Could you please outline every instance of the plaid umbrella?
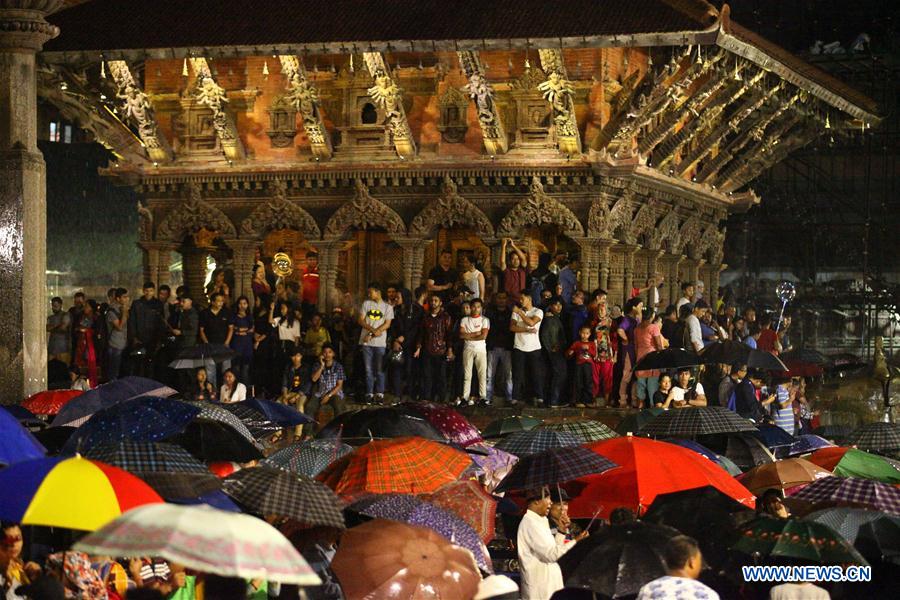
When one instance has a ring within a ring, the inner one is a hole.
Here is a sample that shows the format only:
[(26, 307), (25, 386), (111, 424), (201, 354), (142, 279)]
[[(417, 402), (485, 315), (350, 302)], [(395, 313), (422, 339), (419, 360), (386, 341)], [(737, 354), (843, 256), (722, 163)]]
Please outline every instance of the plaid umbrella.
[(314, 480), (299, 477), (282, 470), (266, 467), (250, 467), (233, 473), (224, 480), (223, 491), (250, 511), (261, 516), (275, 516), (293, 519), (308, 525), (333, 527), (343, 529), (345, 525), (342, 513), (343, 506), (341, 501), (329, 488)]
[(568, 432), (534, 429), (529, 431), (523, 431), (511, 434), (498, 442), (495, 447), (509, 453), (521, 456), (533, 454), (557, 447), (578, 446), (581, 442), (576, 436)]
[(831, 476), (830, 472), (806, 460), (799, 458), (792, 458), (762, 465), (752, 469), (737, 478), (741, 483), (757, 496), (761, 496), (766, 490), (776, 488), (782, 490), (811, 482), (822, 478)]
[(867, 561), (835, 531), (828, 527), (819, 523), (792, 518), (783, 519), (761, 516), (740, 529), (740, 539), (734, 544), (733, 549), (744, 554), (759, 554), (766, 557), (779, 557), (792, 558), (815, 562), (821, 564), (851, 564), (868, 565)]
[(618, 436), (618, 434), (602, 422), (589, 419), (578, 419), (580, 420), (558, 422), (554, 423), (544, 423), (537, 428), (553, 431), (561, 431), (571, 433), (577, 437), (584, 443), (588, 443), (605, 439), (610, 439)]
[(360, 500), (348, 507), (357, 512), (376, 518), (384, 518), (424, 527), (433, 530), (451, 542), (471, 551), (479, 567), (489, 573), (493, 572), (490, 556), (484, 543), (475, 530), (467, 523), (454, 514), (417, 497), (403, 494), (374, 495)]
[(773, 454), (758, 440), (750, 434), (741, 432), (728, 435), (725, 456), (730, 459), (739, 467), (743, 470), (747, 470), (757, 466), (775, 461)]
[(832, 447), (819, 450), (810, 455), (809, 460), (822, 467), (831, 470), (835, 475), (843, 477), (856, 477), (874, 480), (890, 484), (900, 484), (900, 462), (892, 459), (853, 448)]
[(482, 430), (482, 436), (487, 439), (501, 437), (513, 433), (531, 430), (541, 424), (541, 420), (524, 415), (514, 416), (504, 417), (491, 422)]
[(495, 537), (495, 522), (497, 502), (495, 498), (486, 492), (484, 488), (476, 481), (469, 479), (446, 484), (431, 494), (425, 494), (421, 497), (433, 504), (455, 514), (469, 524), (478, 534), (486, 544)]
[(283, 469), (299, 475), (304, 475), (308, 477), (315, 477), (330, 464), (336, 460), (350, 453), (353, 449), (352, 447), (334, 440), (307, 440), (284, 447), (267, 458), (261, 464)]
[(705, 407), (690, 407), (665, 411), (647, 424), (640, 430), (640, 434), (652, 437), (688, 437), (699, 435), (748, 431), (756, 431), (752, 423), (724, 407), (714, 406)]
[(662, 408), (651, 408), (645, 409), (638, 412), (633, 412), (626, 415), (615, 428), (616, 432), (623, 436), (629, 433), (638, 433), (646, 424), (667, 411)]
[(492, 491), (506, 475), (512, 467), (518, 460), (517, 456), (504, 451), (492, 446), (484, 444), (475, 444), (469, 448), (469, 450), (476, 449), (484, 450), (485, 454), (472, 454), (471, 458), (475, 466), (474, 470), (476, 474), (482, 474), (484, 477), (485, 485), (488, 491)]
[(815, 481), (804, 487), (790, 497), (814, 505), (820, 503), (832, 503), (855, 506), (877, 510), (893, 514), (900, 515), (900, 488), (872, 480), (856, 478), (827, 477)]
[(420, 438), (406, 437), (370, 442), (331, 464), (317, 477), (341, 496), (350, 497), (365, 493), (426, 493), (435, 491), (441, 486), (456, 480), (471, 463), (466, 453), (440, 443)]
[(788, 447), (780, 447), (775, 449), (775, 453), (777, 458), (792, 457), (807, 454), (820, 449), (828, 447), (834, 447), (834, 444), (817, 435), (809, 434), (803, 434), (796, 437), (795, 441)]
[(547, 485), (553, 485), (573, 480), (583, 476), (602, 473), (618, 466), (610, 460), (584, 447), (583, 446), (552, 448), (538, 453), (522, 456), (509, 473), (494, 490), (497, 492), (537, 488)]
[(355, 445), (373, 440), (413, 436), (442, 442), (447, 439), (423, 417), (418, 414), (412, 414), (401, 407), (378, 407), (345, 412), (328, 422), (319, 432), (316, 437), (322, 439), (332, 439), (337, 438)]
[(900, 517), (886, 514), (881, 512), (862, 509), (841, 507), (833, 507), (811, 513), (803, 519), (825, 525), (836, 531), (846, 540), (854, 545), (865, 558), (875, 561), (885, 560), (897, 563), (900, 558)]
[(702, 364), (701, 358), (696, 354), (685, 350), (681, 348), (669, 348), (662, 350), (652, 351), (645, 355), (634, 367), (634, 371), (645, 370), (668, 369), (675, 369), (696, 366)]
[(760, 423), (756, 425), (756, 432), (749, 432), (764, 444), (767, 448), (772, 449), (791, 446), (797, 440), (791, 434), (776, 425), (765, 423)]
[(212, 403), (198, 402), (189, 404), (199, 408), (199, 414), (178, 434), (168, 439), (186, 448), (190, 453), (206, 462), (225, 461), (247, 462), (263, 458), (262, 447), (244, 423), (232, 413)]
[(129, 376), (105, 383), (72, 399), (61, 408), (52, 422), (52, 426), (78, 426), (85, 422), (92, 414), (121, 402), (143, 396), (168, 397), (175, 395), (177, 391), (156, 381), (140, 377)]
[(876, 451), (893, 451), (900, 450), (900, 424), (883, 422), (876, 422), (863, 425), (851, 434), (847, 439), (848, 444), (863, 450)]
[(460, 445), (464, 448), (482, 441), (482, 436), (476, 427), (457, 411), (445, 405), (441, 405), (428, 402), (409, 402), (401, 405), (412, 412), (419, 414), (450, 441)]

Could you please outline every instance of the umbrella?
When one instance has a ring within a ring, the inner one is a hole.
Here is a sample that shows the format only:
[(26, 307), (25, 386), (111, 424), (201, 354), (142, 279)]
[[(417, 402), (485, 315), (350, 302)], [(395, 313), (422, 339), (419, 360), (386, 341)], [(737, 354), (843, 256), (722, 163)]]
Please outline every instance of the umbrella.
[(320, 473), (318, 478), (341, 496), (352, 496), (363, 493), (426, 493), (435, 491), (441, 486), (456, 480), (471, 463), (466, 453), (433, 441), (414, 437), (406, 437), (370, 442), (333, 463)]
[(689, 407), (665, 411), (648, 423), (640, 430), (640, 434), (654, 437), (689, 437), (698, 435), (747, 431), (755, 431), (753, 424), (725, 407), (713, 406), (704, 407)]
[(821, 366), (828, 365), (831, 363), (831, 359), (822, 353), (816, 350), (807, 348), (800, 348), (784, 353), (781, 357), (785, 360), (799, 361)]
[(845, 440), (853, 431), (853, 427), (849, 425), (839, 424), (831, 424), (818, 427), (812, 431), (813, 433), (829, 440)]
[(862, 507), (894, 514), (900, 515), (900, 488), (872, 480), (856, 478), (826, 477), (808, 484), (790, 497), (814, 505), (820, 503), (832, 503), (842, 505)]
[(140, 377), (128, 376), (101, 385), (76, 397), (63, 406), (52, 422), (52, 426), (68, 425), (77, 426), (85, 422), (91, 415), (100, 410), (121, 402), (141, 396), (169, 397), (176, 394), (176, 390), (156, 381)]
[(245, 579), (260, 579), (304, 586), (321, 584), (320, 579), (288, 540), (276, 529), (261, 519), (248, 515), (223, 511), (206, 506), (182, 506), (171, 504), (158, 504), (135, 509), (123, 515), (98, 531), (85, 537), (75, 545), (74, 549), (94, 555), (121, 556), (149, 556), (160, 557), (200, 572)]
[(788, 371), (788, 367), (776, 356), (769, 352), (755, 349), (751, 349), (747, 361), (747, 365), (749, 369), (754, 369), (772, 371)]
[(478, 566), (486, 572), (493, 572), (487, 548), (478, 534), (470, 525), (454, 514), (414, 496), (402, 494), (388, 494), (368, 497), (354, 503), (350, 508), (355, 511), (370, 517), (388, 519), (431, 529), (451, 542), (468, 550), (472, 553)]
[(755, 426), (756, 431), (749, 432), (765, 445), (769, 449), (773, 449), (784, 447), (788, 447), (794, 444), (796, 440), (790, 433), (776, 425), (765, 423), (760, 423)]
[(855, 477), (874, 480), (890, 484), (900, 484), (900, 462), (889, 458), (852, 448), (834, 447), (819, 450), (810, 455), (809, 460), (822, 467), (831, 470), (835, 475), (843, 477)]
[(58, 427), (50, 427), (36, 431), (32, 434), (35, 438), (46, 450), (46, 455), (51, 456), (59, 454), (72, 435), (77, 431), (77, 427), (65, 426)]
[(598, 475), (590, 475), (563, 486), (574, 496), (569, 505), (569, 514), (574, 518), (591, 518), (596, 514), (605, 519), (616, 507), (625, 507), (640, 513), (650, 505), (657, 495), (710, 485), (752, 509), (755, 505), (755, 498), (748, 490), (719, 467), (707, 459), (690, 450), (671, 444), (644, 438), (627, 436), (593, 443), (586, 447), (621, 466)]
[(691, 367), (702, 364), (702, 361), (698, 355), (681, 348), (667, 348), (663, 350), (653, 351), (646, 354), (634, 367), (635, 371), (645, 370), (670, 369), (677, 369)]
[(331, 566), (339, 581), (346, 598), (423, 598), (446, 599), (471, 598), (475, 596), (481, 577), (471, 552), (448, 541), (442, 536), (430, 529), (382, 519), (375, 519), (344, 532)]
[(726, 457), (718, 454), (695, 441), (682, 439), (668, 438), (662, 441), (684, 447), (697, 453), (723, 468), (730, 475), (735, 476), (741, 474), (742, 470), (729, 459)]
[(200, 413), (199, 407), (177, 400), (148, 396), (124, 401), (100, 410), (92, 415), (69, 439), (63, 448), (63, 452), (71, 454), (80, 451), (84, 451), (101, 444), (114, 444), (125, 441), (149, 442), (160, 441), (181, 431)]
[(569, 587), (588, 589), (604, 597), (616, 598), (636, 595), (643, 585), (667, 573), (663, 551), (669, 540), (680, 533), (675, 529), (650, 523), (635, 522), (610, 527), (576, 543), (574, 547), (561, 557), (558, 562), (563, 574), (565, 585)]
[(228, 496), (220, 490), (218, 490), (193, 498), (178, 498), (167, 501), (172, 503), (186, 506), (207, 505), (213, 508), (230, 512), (242, 512), (239, 506)]
[(263, 517), (274, 516), (293, 519), (308, 525), (333, 527), (343, 529), (345, 525), (342, 513), (343, 506), (339, 498), (326, 486), (315, 480), (302, 478), (282, 470), (268, 467), (253, 467), (240, 470), (230, 475), (224, 480), (223, 491), (250, 511)]
[(141, 505), (162, 502), (160, 496), (145, 483), (133, 475), (111, 465), (79, 457), (68, 458), (54, 457), (30, 460), (18, 463), (0, 471), (0, 518), (28, 525), (39, 525), (92, 531), (104, 525), (124, 512)]
[(492, 438), (498, 438), (513, 433), (531, 430), (541, 424), (542, 420), (524, 415), (510, 416), (495, 420), (489, 423), (482, 431), (482, 436), (487, 439)]
[(752, 435), (748, 433), (734, 433), (728, 435), (725, 456), (732, 460), (735, 464), (743, 470), (748, 470), (759, 465), (774, 462), (775, 460), (774, 455), (758, 440)]
[(251, 433), (255, 440), (262, 439), (283, 428), (311, 423), (315, 421), (293, 407), (275, 401), (256, 398), (232, 403), (216, 403), (215, 405), (230, 412), (241, 420)]
[(495, 522), (497, 502), (495, 498), (486, 492), (482, 486), (476, 481), (469, 479), (446, 484), (431, 494), (423, 494), (422, 498), (437, 506), (455, 514), (469, 524), (478, 534), (486, 544), (495, 537)]
[(207, 467), (182, 448), (173, 444), (145, 442), (123, 441), (115, 444), (103, 444), (95, 446), (84, 452), (85, 457), (116, 466), (140, 477), (166, 499), (198, 497), (220, 489), (221, 485), (219, 479), (209, 472)]
[(828, 447), (834, 447), (834, 444), (817, 435), (809, 434), (802, 434), (797, 436), (793, 444), (788, 447), (780, 447), (775, 449), (776, 457), (792, 457), (810, 453), (816, 450)]
[(199, 414), (176, 435), (172, 436), (169, 440), (182, 446), (195, 456), (206, 462), (223, 461), (246, 462), (263, 458), (262, 448), (242, 421), (233, 414), (218, 405), (207, 403), (190, 403), (200, 409)]
[(0, 465), (8, 465), (29, 459), (42, 458), (45, 454), (45, 449), (35, 437), (9, 412), (2, 410), (0, 414)]
[(261, 464), (286, 470), (299, 475), (304, 475), (308, 477), (315, 477), (330, 464), (336, 460), (348, 454), (354, 449), (350, 445), (341, 443), (336, 440), (306, 440), (285, 447), (266, 458)]
[(871, 560), (896, 560), (900, 555), (900, 517), (886, 514), (881, 512), (862, 509), (841, 507), (833, 507), (809, 513), (804, 519), (828, 526), (857, 548), (863, 556)]
[(528, 430), (511, 434), (498, 442), (495, 447), (506, 452), (520, 456), (541, 452), (551, 448), (573, 446), (577, 446), (581, 443), (579, 439), (571, 433), (538, 429)]
[(737, 540), (737, 526), (748, 517), (752, 518), (754, 512), (713, 487), (703, 487), (658, 495), (642, 518), (646, 522), (669, 526), (697, 540), (703, 553), (704, 560), (718, 567), (722, 562), (727, 549)]
[(745, 554), (798, 559), (823, 564), (851, 564), (868, 565), (865, 559), (836, 532), (829, 527), (819, 523), (794, 518), (780, 519), (762, 515), (740, 529), (740, 537), (733, 547), (734, 550)]
[(654, 419), (659, 415), (668, 412), (662, 408), (650, 408), (627, 414), (621, 421), (615, 429), (620, 435), (626, 435), (629, 433), (638, 433), (642, 427)]
[(538, 453), (522, 456), (509, 473), (494, 490), (496, 492), (531, 489), (570, 481), (587, 475), (603, 473), (616, 467), (615, 463), (588, 449), (580, 446), (552, 448)]
[(824, 368), (820, 365), (789, 358), (782, 356), (781, 358), (788, 370), (784, 375), (787, 377), (818, 377), (824, 374)]
[(178, 354), (175, 360), (168, 364), (169, 367), (177, 370), (212, 366), (230, 361), (237, 355), (235, 351), (228, 347), (222, 344), (197, 344), (197, 345), (183, 349)]
[(571, 433), (580, 439), (583, 443), (587, 443), (617, 437), (619, 435), (605, 424), (599, 421), (588, 419), (577, 419), (579, 420), (566, 421), (551, 423), (544, 423), (537, 428), (555, 431), (561, 431)]
[(472, 454), (471, 458), (475, 466), (475, 471), (479, 473), (483, 474), (485, 485), (488, 491), (492, 491), (506, 475), (511, 469), (514, 464), (518, 461), (518, 457), (495, 447), (482, 444), (476, 444), (469, 447), (469, 450), (476, 449), (484, 450), (486, 454)]
[(403, 403), (401, 406), (413, 413), (419, 414), (444, 436), (448, 440), (457, 444), (464, 448), (482, 441), (481, 433), (467, 418), (457, 411), (447, 406), (427, 402)]
[(48, 391), (39, 392), (24, 400), (21, 405), (34, 414), (47, 415), (56, 415), (64, 405), (74, 398), (82, 394), (82, 390), (46, 390)]
[(785, 489), (805, 484), (822, 478), (831, 476), (830, 472), (802, 458), (792, 458), (766, 464), (753, 468), (737, 478), (741, 483), (757, 496), (761, 496), (767, 489)]
[(900, 424), (883, 422), (867, 423), (854, 431), (847, 439), (847, 443), (860, 449), (879, 452), (900, 450)]
[(731, 365), (738, 362), (746, 363), (752, 348), (741, 342), (733, 340), (725, 340), (712, 343), (701, 350), (700, 356), (704, 364), (722, 364)]
[(381, 439), (413, 436), (443, 442), (446, 438), (422, 416), (414, 415), (395, 407), (379, 407), (345, 412), (331, 420), (316, 436), (321, 439), (332, 439), (337, 438), (352, 443), (364, 443), (374, 439)]

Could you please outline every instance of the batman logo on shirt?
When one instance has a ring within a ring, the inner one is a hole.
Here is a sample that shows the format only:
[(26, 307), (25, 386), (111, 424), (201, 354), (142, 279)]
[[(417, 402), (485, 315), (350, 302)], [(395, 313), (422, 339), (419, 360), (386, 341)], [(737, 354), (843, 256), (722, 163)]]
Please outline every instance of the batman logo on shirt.
[(384, 314), (380, 309), (374, 308), (367, 311), (366, 316), (367, 319), (376, 320), (380, 320), (384, 318)]

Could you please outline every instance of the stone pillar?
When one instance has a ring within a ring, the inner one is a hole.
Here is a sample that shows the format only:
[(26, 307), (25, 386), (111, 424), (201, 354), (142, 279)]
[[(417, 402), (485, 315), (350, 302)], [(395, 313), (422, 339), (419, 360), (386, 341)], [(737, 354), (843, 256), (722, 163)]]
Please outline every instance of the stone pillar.
[(137, 244), (141, 248), (142, 254), (142, 272), (143, 276), (142, 283), (148, 281), (153, 281), (157, 288), (159, 284), (157, 280), (158, 276), (159, 256), (159, 250), (156, 246), (144, 243)]
[(205, 284), (208, 251), (207, 249), (192, 247), (183, 247), (181, 251), (183, 268), (183, 280), (187, 290), (187, 294), (193, 299), (194, 306), (199, 310), (208, 306), (208, 300), (206, 295)]
[(622, 297), (623, 307), (630, 297), (632, 288), (634, 287), (635, 257), (636, 252), (639, 250), (639, 246), (633, 245), (625, 245), (623, 252), (623, 295)]
[(319, 268), (320, 282), (318, 302), (319, 311), (330, 313), (334, 305), (335, 296), (334, 292), (336, 285), (338, 261), (338, 254), (344, 244), (341, 240), (325, 240), (316, 243), (319, 253)]
[(404, 286), (408, 289), (412, 291), (421, 284), (424, 261), (424, 257), (425, 249), (431, 240), (420, 239), (416, 238), (399, 238), (394, 240), (401, 246), (403, 253), (403, 264)]
[(663, 286), (662, 295), (668, 294), (663, 300), (667, 305), (675, 303), (680, 296), (680, 287), (679, 266), (685, 257), (680, 255), (664, 254), (661, 258), (663, 275), (666, 279), (666, 285)]
[(62, 0), (19, 0), (15, 2), (0, 2), (0, 295), (3, 299), (0, 308), (0, 403), (15, 403), (47, 387), (47, 347), (46, 320), (48, 300), (46, 290), (46, 193), (45, 164), (37, 146), (36, 54), (46, 41), (58, 35), (59, 29), (45, 22), (44, 17), (58, 8)]
[(612, 240), (601, 240), (597, 241), (595, 249), (596, 256), (599, 269), (599, 276), (598, 287), (609, 292), (610, 280), (611, 249), (613, 242)]
[(242, 295), (247, 297), (252, 305), (253, 300), (252, 289), (252, 273), (255, 247), (257, 243), (255, 240), (226, 240), (226, 244), (233, 250), (233, 267), (235, 283), (235, 290), (232, 291), (232, 298), (235, 299)]
[[(157, 284), (157, 288), (162, 285), (167, 285), (171, 286), (172, 282), (170, 267), (172, 262), (172, 253), (175, 249), (174, 245), (168, 244), (161, 244), (157, 250), (158, 255), (157, 272), (154, 280)], [(174, 290), (172, 292), (174, 296)]]
[(586, 238), (572, 238), (578, 245), (580, 249), (581, 280), (580, 282), (581, 288), (589, 294), (597, 287), (598, 271), (599, 271), (596, 258), (597, 240), (593, 238), (584, 237)]

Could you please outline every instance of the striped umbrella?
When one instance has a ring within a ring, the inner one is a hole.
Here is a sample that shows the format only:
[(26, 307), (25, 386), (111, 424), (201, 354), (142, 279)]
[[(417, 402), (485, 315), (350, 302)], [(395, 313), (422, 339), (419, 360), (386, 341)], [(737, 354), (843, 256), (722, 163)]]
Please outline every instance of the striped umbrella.
[(588, 443), (620, 436), (605, 424), (599, 421), (588, 419), (575, 420), (552, 423), (544, 423), (538, 426), (538, 429), (544, 429), (552, 431), (559, 431), (571, 433), (577, 437), (584, 443)]
[(863, 425), (851, 434), (847, 440), (848, 445), (856, 446), (858, 449), (880, 452), (885, 451), (895, 451), (900, 450), (900, 424), (883, 422), (877, 422)]
[(498, 442), (495, 447), (506, 452), (522, 457), (529, 454), (533, 454), (554, 448), (580, 445), (581, 441), (573, 434), (566, 432), (536, 429), (528, 431), (523, 431), (511, 434)]
[(352, 452), (353, 448), (336, 440), (322, 440), (314, 439), (292, 444), (274, 453), (265, 459), (262, 464), (286, 470), (296, 474), (311, 477), (315, 477), (330, 464), (336, 460)]
[(791, 498), (812, 504), (831, 503), (861, 507), (886, 512), (900, 516), (900, 488), (868, 479), (832, 477), (827, 477), (813, 482), (793, 494)]
[(542, 452), (522, 456), (509, 473), (495, 489), (495, 492), (530, 489), (567, 482), (587, 475), (603, 473), (617, 466), (614, 462), (582, 446), (551, 448)]

